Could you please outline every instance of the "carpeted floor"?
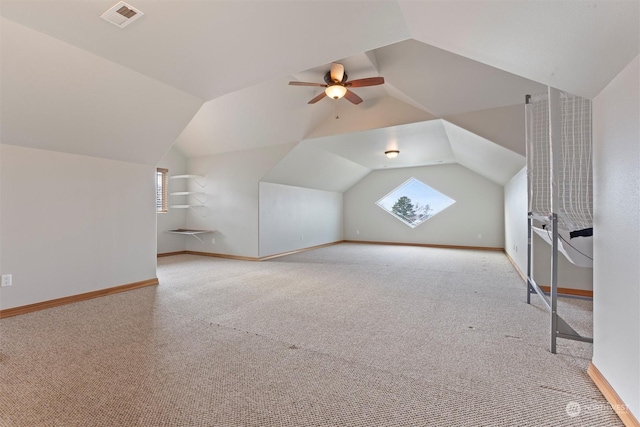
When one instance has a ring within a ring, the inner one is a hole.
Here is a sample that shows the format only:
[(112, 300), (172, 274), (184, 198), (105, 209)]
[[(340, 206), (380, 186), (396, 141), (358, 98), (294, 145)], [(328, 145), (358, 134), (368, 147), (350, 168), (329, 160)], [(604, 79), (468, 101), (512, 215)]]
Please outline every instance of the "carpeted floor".
[[(591, 345), (560, 339), (557, 356), (548, 353), (548, 313), (537, 299), (532, 306), (524, 304), (524, 285), (502, 252), (352, 244), (342, 244), (263, 262), (250, 262), (182, 255), (158, 259), (159, 285), (0, 321), (0, 426), (367, 426), (622, 426), (585, 373), (591, 354)], [(591, 301), (563, 298), (558, 311), (580, 332), (591, 334)], [(566, 406), (577, 401), (581, 410), (577, 416), (568, 416)]]

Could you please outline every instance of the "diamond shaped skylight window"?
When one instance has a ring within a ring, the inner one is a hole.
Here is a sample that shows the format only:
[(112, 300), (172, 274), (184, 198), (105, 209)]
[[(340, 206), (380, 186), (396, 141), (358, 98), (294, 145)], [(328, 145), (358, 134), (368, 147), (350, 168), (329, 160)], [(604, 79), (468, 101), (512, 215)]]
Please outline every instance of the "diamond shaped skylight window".
[(416, 227), (453, 204), (455, 200), (435, 190), (417, 179), (412, 177), (394, 190), (376, 202), (377, 205), (407, 225), (412, 228)]

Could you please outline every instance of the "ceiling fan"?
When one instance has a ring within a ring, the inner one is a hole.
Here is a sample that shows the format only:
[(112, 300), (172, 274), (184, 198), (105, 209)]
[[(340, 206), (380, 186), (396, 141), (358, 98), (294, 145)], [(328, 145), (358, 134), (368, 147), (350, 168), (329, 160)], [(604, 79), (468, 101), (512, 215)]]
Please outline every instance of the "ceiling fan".
[(289, 85), (300, 86), (310, 86), (325, 87), (324, 91), (309, 101), (308, 104), (314, 104), (327, 96), (334, 99), (339, 99), (343, 97), (355, 105), (359, 104), (364, 100), (349, 89), (354, 88), (379, 85), (384, 84), (384, 77), (373, 77), (347, 81), (348, 77), (344, 70), (344, 65), (337, 63), (332, 63), (330, 71), (327, 72), (324, 77), (326, 84), (294, 81), (289, 82)]

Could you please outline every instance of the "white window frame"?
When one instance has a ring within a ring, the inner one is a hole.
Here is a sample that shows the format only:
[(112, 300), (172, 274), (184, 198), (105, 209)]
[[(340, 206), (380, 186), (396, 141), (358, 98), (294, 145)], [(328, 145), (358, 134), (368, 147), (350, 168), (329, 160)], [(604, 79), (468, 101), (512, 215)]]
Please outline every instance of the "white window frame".
[(157, 213), (168, 213), (168, 194), (167, 190), (168, 180), (168, 169), (161, 168), (157, 168), (156, 173), (156, 209)]

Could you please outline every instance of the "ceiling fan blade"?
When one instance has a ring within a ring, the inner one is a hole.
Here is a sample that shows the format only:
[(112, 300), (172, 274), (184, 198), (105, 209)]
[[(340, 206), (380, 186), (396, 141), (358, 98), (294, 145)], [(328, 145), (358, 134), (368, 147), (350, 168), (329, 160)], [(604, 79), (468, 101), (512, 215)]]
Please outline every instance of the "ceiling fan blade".
[(295, 81), (291, 81), (290, 80), (289, 85), (300, 86), (309, 86), (328, 87), (326, 86), (328, 85), (319, 83), (301, 82)]
[(326, 97), (326, 94), (323, 90), (321, 93), (309, 101), (308, 104), (312, 104), (316, 103), (325, 97)]
[(384, 84), (384, 78), (382, 77), (369, 77), (371, 78), (366, 78), (354, 80), (346, 83), (345, 86), (352, 87), (362, 87), (379, 85)]
[(330, 70), (331, 79), (335, 82), (342, 82), (344, 77), (344, 67), (342, 64), (336, 63), (332, 63), (331, 66), (331, 72)]
[(351, 91), (349, 90), (348, 89), (344, 96), (345, 99), (356, 105), (360, 104), (360, 103), (364, 101), (357, 95)]

